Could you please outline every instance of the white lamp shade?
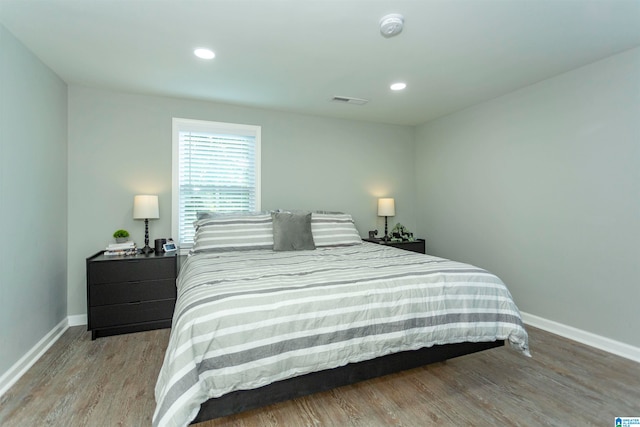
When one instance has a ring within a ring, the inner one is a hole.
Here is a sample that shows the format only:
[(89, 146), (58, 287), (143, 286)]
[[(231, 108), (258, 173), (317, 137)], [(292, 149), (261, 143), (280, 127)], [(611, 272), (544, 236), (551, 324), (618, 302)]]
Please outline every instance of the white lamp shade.
[(393, 198), (379, 198), (378, 201), (378, 216), (395, 216), (395, 202)]
[(133, 219), (159, 219), (159, 214), (158, 195), (136, 195), (134, 198)]

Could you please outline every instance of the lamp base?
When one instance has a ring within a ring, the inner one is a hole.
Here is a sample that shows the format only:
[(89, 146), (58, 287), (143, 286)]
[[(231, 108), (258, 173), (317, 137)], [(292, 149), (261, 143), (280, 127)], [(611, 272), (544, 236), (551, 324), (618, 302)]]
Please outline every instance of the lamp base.
[(154, 249), (153, 249), (147, 245), (145, 245), (141, 250), (140, 248), (140, 252), (146, 255), (151, 254), (149, 253), (155, 252)]
[(385, 227), (384, 236), (382, 240), (385, 242), (387, 242), (389, 241), (388, 230), (388, 225), (387, 221), (388, 217), (386, 215), (385, 218)]
[(141, 253), (147, 255), (154, 250), (149, 247), (149, 240), (148, 219), (145, 219), (145, 236), (144, 240), (145, 246), (141, 249)]

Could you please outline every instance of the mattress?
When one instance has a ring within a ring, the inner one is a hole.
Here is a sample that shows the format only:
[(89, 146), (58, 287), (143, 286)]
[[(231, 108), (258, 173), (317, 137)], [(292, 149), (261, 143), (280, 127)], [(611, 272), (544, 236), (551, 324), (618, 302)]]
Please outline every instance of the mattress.
[(238, 390), (254, 389), (284, 379), (374, 358), (392, 353), (451, 343), (507, 340), (514, 349), (528, 356), (528, 337), (518, 310), (506, 286), (497, 276), (475, 266), (371, 243), (357, 245), (321, 248), (310, 251), (278, 252), (268, 249), (190, 254), (182, 267), (177, 281), (178, 293), (170, 340), (155, 390), (157, 405), (153, 420), (153, 426), (185, 426), (196, 417), (202, 402)]

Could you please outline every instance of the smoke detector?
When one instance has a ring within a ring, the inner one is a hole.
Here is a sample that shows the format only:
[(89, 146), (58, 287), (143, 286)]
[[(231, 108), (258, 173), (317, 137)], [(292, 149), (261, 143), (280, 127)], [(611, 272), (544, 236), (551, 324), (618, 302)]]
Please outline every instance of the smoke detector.
[(399, 14), (389, 14), (381, 18), (380, 23), (380, 32), (385, 38), (389, 38), (397, 35), (403, 30), (404, 20), (403, 16)]

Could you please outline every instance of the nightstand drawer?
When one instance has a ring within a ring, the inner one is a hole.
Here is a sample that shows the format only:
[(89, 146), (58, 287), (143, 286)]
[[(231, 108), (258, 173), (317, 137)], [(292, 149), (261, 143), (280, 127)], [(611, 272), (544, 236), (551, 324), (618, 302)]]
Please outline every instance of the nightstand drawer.
[(113, 305), (94, 307), (90, 307), (91, 324), (91, 328), (100, 328), (154, 321), (172, 318), (175, 304), (174, 298), (165, 300)]
[(168, 262), (166, 258), (158, 257), (157, 258), (141, 259), (121, 259), (110, 262), (98, 262), (92, 263), (89, 273), (89, 280), (91, 284), (106, 283), (112, 283), (163, 279), (176, 277), (176, 272), (175, 259)]
[(92, 307), (104, 305), (158, 300), (176, 298), (176, 292), (175, 279), (164, 279), (160, 280), (119, 283), (106, 283), (94, 284), (89, 287), (90, 296), (89, 300)]

